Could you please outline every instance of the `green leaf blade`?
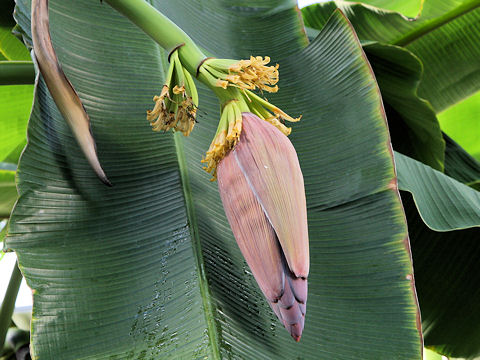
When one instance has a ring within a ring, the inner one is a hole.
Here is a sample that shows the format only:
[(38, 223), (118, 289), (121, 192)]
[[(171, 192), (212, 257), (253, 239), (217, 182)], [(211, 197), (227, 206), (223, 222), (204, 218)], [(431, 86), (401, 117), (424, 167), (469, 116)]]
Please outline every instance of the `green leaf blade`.
[(420, 14), (421, 10), (424, 5), (422, 0), (411, 0), (401, 1), (379, 0), (366, 0), (361, 3), (366, 4), (382, 9), (385, 9), (391, 11), (398, 12), (408, 17), (413, 18)]
[(407, 48), (418, 56), (424, 65), (424, 77), (419, 89), (420, 96), (428, 99), (437, 113), (466, 98), (480, 90), (480, 67), (477, 60), (480, 56), (480, 50), (477, 45), (480, 41), (480, 30), (478, 26), (480, 19), (480, 1), (470, 1), (476, 5), (463, 14), (450, 20), (441, 26), (409, 44)]
[[(411, 192), (424, 222), (432, 229), (438, 231), (447, 231), (480, 226), (480, 192), (477, 191), (419, 162), (409, 158), (399, 153), (395, 153), (395, 160), (397, 164), (399, 177), (399, 186), (401, 190), (405, 190)], [(445, 196), (438, 196), (438, 193), (445, 194)]]
[(0, 86), (0, 97), (2, 100), (0, 104), (0, 161), (15, 163), (17, 162), (21, 151), (26, 143), (26, 127), (30, 113), (33, 96), (33, 85), (12, 85), (10, 86)]
[[(59, 358), (70, 359), (124, 357), (134, 358), (163, 356), (170, 359), (175, 354), (185, 358), (210, 356), (210, 345), (204, 341), (206, 326), (191, 240), (173, 137), (169, 134), (162, 136), (152, 133), (144, 113), (152, 104), (151, 100), (162, 84), (162, 55), (154, 43), (120, 16), (104, 5), (84, 1), (69, 5), (51, 1), (52, 39), (66, 74), (78, 91), (90, 116), (101, 160), (116, 185), (109, 190), (99, 182), (89, 168), (68, 128), (49, 95), (42, 80), (37, 87), (37, 96), (29, 130), (29, 143), (19, 166), (20, 190), (21, 196), (13, 215), (5, 246), (17, 252), (23, 273), (34, 292), (34, 299), (32, 343), (34, 355), (39, 358)], [(124, 62), (127, 53), (138, 58), (135, 62)], [(116, 37), (104, 42), (104, 36), (110, 31)], [(18, 5), (28, 15), (28, 3)], [(72, 18), (70, 14), (83, 14), (90, 16)], [(72, 51), (81, 57), (70, 57)]]
[(378, 82), (386, 109), (392, 143), (395, 150), (412, 157), (440, 171), (444, 170), (445, 144), (437, 117), (430, 104), (418, 96), (417, 91), (423, 73), (423, 65), (415, 55), (406, 49), (391, 45), (375, 43), (363, 46)]
[[(308, 209), (312, 269), (309, 279), (309, 296), (305, 330), (300, 343), (294, 344), (270, 311), (252, 278), (231, 235), (221, 205), (208, 199), (219, 199), (217, 190), (207, 184), (208, 177), (197, 165), (215, 132), (215, 124), (197, 127), (194, 134), (185, 140), (187, 157), (207, 270), (212, 294), (218, 313), (222, 355), (226, 358), (237, 355), (245, 358), (258, 359), (277, 357), (294, 358), (379, 358), (393, 350), (412, 358), (420, 357), (420, 346), (415, 320), (416, 309), (408, 279), (408, 252), (405, 248), (406, 233), (400, 208), (394, 205), (398, 199), (391, 190), (385, 191), (393, 176), (392, 160), (387, 146), (387, 135), (377, 88), (363, 54), (348, 23), (337, 13), (325, 34), (300, 53), (280, 60), (280, 90), (278, 94), (268, 96), (269, 100), (295, 116), (303, 114), (302, 120), (294, 125), (290, 137), (297, 150), (305, 180)], [(349, 226), (363, 226), (369, 235), (367, 221), (348, 225), (350, 219), (359, 217), (358, 209), (373, 204), (390, 208), (384, 218), (371, 207), (366, 217), (372, 216), (391, 230), (391, 242), (386, 245), (381, 237), (358, 237), (358, 231)], [(384, 295), (378, 282), (365, 284), (363, 291), (358, 283), (360, 278), (371, 279), (378, 268), (387, 278), (391, 275), (398, 286), (394, 309), (387, 310), (389, 301)], [(398, 268), (386, 270), (388, 259), (371, 264), (372, 250), (381, 246), (382, 255), (386, 251), (382, 246), (389, 246)], [(394, 343), (387, 339), (383, 345), (374, 327), (391, 326), (395, 323), (395, 330), (382, 328), (382, 334), (401, 332)], [(216, 116), (216, 102), (210, 95), (201, 92), (202, 103), (212, 117)], [(382, 311), (378, 310), (378, 316), (374, 314), (376, 308), (396, 313), (395, 321), (380, 326)], [(357, 148), (374, 144), (369, 150), (371, 157), (365, 158)], [(358, 334), (358, 338), (353, 339), (340, 330), (348, 325), (349, 334)], [(367, 296), (376, 290), (378, 297)], [(370, 328), (365, 322), (378, 324)], [(352, 91), (352, 83), (360, 86)], [(335, 65), (326, 60), (335, 58)], [(246, 304), (245, 299), (256, 299)], [(329, 171), (333, 165), (337, 171)], [(224, 284), (232, 284), (231, 289)], [(368, 344), (377, 344), (372, 348)]]
[(480, 4), (479, 0), (461, 1), (434, 0), (426, 2), (425, 7), (420, 16), (414, 20), (410, 20), (398, 13), (385, 10), (373, 9), (360, 3), (336, 2), (331, 2), (316, 4), (302, 9), (302, 13), (305, 19), (306, 25), (317, 29), (321, 28), (330, 14), (338, 7), (345, 11), (361, 40), (369, 40), (403, 46), (419, 57), (424, 66), (424, 73), (422, 82), (419, 88), (419, 95), (429, 101), (437, 113), (477, 92), (479, 88), (480, 65), (477, 60), (480, 56), (478, 45), (480, 38), (480, 32), (477, 26), (480, 14)]
[[(218, 100), (203, 87), (199, 88), (201, 109), (205, 114), (189, 138), (151, 133), (144, 113), (153, 103), (150, 98), (161, 89), (164, 59), (158, 48), (108, 7), (86, 0), (68, 4), (51, 0), (54, 45), (59, 44), (58, 56), (68, 76), (78, 91), (92, 120), (92, 130), (98, 145), (99, 157), (114, 185), (110, 190), (102, 186), (91, 172), (41, 81), (29, 130), (29, 142), (19, 169), (21, 197), (10, 226), (7, 246), (17, 251), (24, 274), (35, 291), (33, 348), (39, 358), (244, 358), (251, 359), (292, 358), (381, 358), (395, 353), (406, 358), (420, 358), (421, 340), (416, 324), (417, 309), (409, 275), (412, 271), (405, 224), (398, 196), (391, 184), (395, 177), (383, 112), (376, 83), (350, 25), (342, 15), (336, 14), (323, 37), (302, 52), (306, 42), (298, 15), (291, 2), (242, 2), (238, 7), (247, 20), (234, 22), (216, 42), (210, 41), (219, 29), (208, 22), (188, 19), (209, 8), (203, 3), (190, 2), (195, 11), (181, 20), (192, 25), (201, 44), (222, 56), (270, 55), (281, 63), (281, 92), (270, 100), (291, 113), (305, 115), (292, 134), (305, 175), (311, 232), (312, 268), (305, 334), (300, 344), (294, 343), (268, 307), (243, 260), (226, 221), (216, 188), (199, 162), (214, 133), (218, 112)], [(161, 3), (173, 14), (189, 4), (177, 2)], [(223, 4), (224, 23), (237, 16), (237, 11)], [(28, 19), (28, 2), (19, 2), (18, 19)], [(203, 287), (200, 267), (205, 269), (208, 291)], [(212, 313), (205, 309), (205, 300), (212, 303)], [(375, 220), (388, 232), (378, 231)], [(260, 20), (264, 22), (255, 29), (251, 25)], [(183, 147), (186, 164), (178, 152)], [(369, 149), (366, 157), (359, 149)], [(64, 346), (72, 350), (65, 355)]]
[(24, 44), (13, 35), (11, 27), (0, 25), (0, 53), (4, 58), (6, 60), (31, 60), (29, 51), (27, 49)]
[(413, 258), (415, 266), (416, 280), (419, 303), (422, 310), (422, 323), (425, 339), (425, 346), (450, 358), (460, 358), (473, 359), (480, 356), (478, 345), (480, 310), (478, 304), (478, 290), (480, 283), (478, 260), (480, 254), (478, 243), (480, 236), (480, 227), (475, 227), (462, 230), (439, 232), (433, 231), (424, 223), (419, 214), (411, 195), (406, 192), (402, 192), (402, 198), (410, 230)]

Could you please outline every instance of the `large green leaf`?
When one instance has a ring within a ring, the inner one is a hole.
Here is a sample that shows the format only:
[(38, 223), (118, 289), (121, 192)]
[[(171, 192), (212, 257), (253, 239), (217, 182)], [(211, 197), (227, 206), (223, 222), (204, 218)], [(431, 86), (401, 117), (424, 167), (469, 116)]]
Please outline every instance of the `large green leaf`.
[(420, 12), (423, 4), (423, 0), (404, 0), (400, 1), (384, 0), (363, 0), (362, 3), (370, 5), (381, 9), (385, 9), (401, 13), (406, 16), (411, 17), (416, 17)]
[(480, 162), (480, 91), (474, 95), (439, 114), (438, 117), (440, 123), (443, 131), (447, 133), (450, 137), (458, 143), (469, 153)]
[(0, 217), (8, 217), (15, 201), (17, 197), (17, 193), (15, 187), (15, 172), (17, 163), (21, 153), (26, 143), (26, 129), (31, 107), (33, 96), (33, 85), (12, 85), (6, 86), (4, 85), (0, 87), (0, 164), (10, 164), (10, 167), (0, 166)]
[(30, 56), (29, 52), (23, 43), (12, 34), (12, 28), (8, 26), (2, 26), (0, 23), (0, 54), (4, 60), (30, 60)]
[(411, 239), (416, 278), (416, 283), (419, 301), (422, 312), (422, 325), (426, 346), (451, 358), (479, 359), (480, 350), (478, 340), (480, 336), (480, 304), (479, 300), (480, 278), (480, 264), (478, 260), (480, 253), (478, 242), (480, 238), (480, 226), (463, 230), (444, 232), (437, 232), (428, 228), (419, 216), (411, 195), (406, 192), (402, 192), (402, 200), (405, 208)]
[(409, 158), (399, 153), (395, 153), (395, 160), (397, 165), (398, 173), (399, 189), (411, 192), (424, 222), (432, 229), (438, 231), (447, 231), (472, 227), (480, 226), (480, 192), (473, 189), (444, 174), (433, 169), (415, 160)]
[[(0, 190), (0, 218), (9, 217), (10, 212), (17, 197), (15, 185), (15, 173), (16, 167), (20, 154), (26, 143), (26, 129), (27, 123), (30, 113), (33, 96), (33, 85), (0, 85)], [(29, 52), (22, 42), (12, 34), (11, 13), (11, 9), (13, 9), (13, 2), (4, 1), (0, 7), (2, 14), (0, 18), (0, 77), (2, 77), (4, 64), (9, 64), (18, 60), (30, 60), (30, 56)], [(0, 235), (0, 239), (3, 239), (3, 235)], [(31, 75), (26, 77), (30, 79)]]
[[(404, 203), (408, 209), (407, 216), (412, 242), (412, 248), (420, 305), (422, 312), (422, 325), (425, 336), (425, 344), (449, 356), (472, 358), (479, 356), (478, 335), (478, 320), (480, 316), (478, 289), (477, 242), (479, 237), (478, 230), (478, 193), (451, 179), (413, 160), (406, 162), (397, 161), (400, 180), (399, 185), (417, 195), (415, 203), (404, 198)], [(394, 37), (389, 39), (389, 35), (397, 35), (407, 32), (405, 20), (398, 14), (390, 13), (376, 14), (360, 5), (349, 7), (349, 17), (354, 23), (361, 39), (380, 39), (385, 42), (393, 43)], [(447, 145), (445, 163), (445, 173), (470, 184), (476, 181), (478, 166), (460, 147), (456, 146), (447, 138)], [(434, 228), (449, 230), (473, 226), (473, 228), (439, 233), (431, 230), (426, 226), (425, 221)], [(464, 130), (474, 132), (475, 127), (463, 126), (459, 117), (456, 124)], [(445, 57), (463, 55), (462, 51), (448, 53)], [(443, 70), (434, 75), (441, 79), (443, 75)], [(479, 61), (474, 61), (466, 67), (470, 69)], [(422, 219), (418, 214), (415, 205), (420, 208)], [(456, 70), (460, 65), (455, 64), (450, 67)], [(471, 49), (466, 49), (467, 58)], [(445, 75), (450, 75), (453, 71), (447, 71)], [(409, 181), (402, 183), (402, 177)], [(462, 86), (461, 81), (454, 86)]]
[(404, 34), (411, 30), (417, 22), (413, 23), (399, 13), (391, 11), (371, 8), (360, 3), (353, 3), (345, 1), (329, 1), (327, 2), (322, 2), (308, 6), (302, 9), (302, 15), (306, 26), (319, 30), (323, 28), (328, 19), (337, 8), (341, 9), (349, 19), (354, 27), (359, 39), (375, 41), (382, 43), (392, 44)]
[(377, 10), (358, 3), (354, 4), (341, 1), (316, 4), (302, 9), (306, 25), (319, 30), (333, 11), (338, 7), (344, 10), (352, 23), (360, 39), (377, 41), (405, 47), (419, 57), (424, 66), (424, 75), (419, 91), (420, 96), (428, 100), (437, 113), (480, 90), (480, 49), (477, 45), (480, 41), (480, 29), (478, 25), (480, 18), (480, 0), (425, 0), (424, 8), (418, 20), (412, 21), (395, 12)]
[[(2, 85), (0, 88), (0, 162), (6, 162), (17, 163), (21, 151), (26, 143), (26, 127), (30, 112), (33, 96), (33, 85)], [(23, 43), (12, 34), (12, 24), (6, 25), (0, 24), (0, 54), (4, 60), (13, 61), (18, 61), (31, 60), (29, 52)], [(5, 1), (2, 6), (2, 10), (9, 10), (11, 4)], [(0, 61), (2, 64), (6, 61)]]
[[(480, 193), (425, 165), (396, 152), (395, 156), (399, 177), (399, 186), (402, 191), (402, 200), (405, 206), (411, 239), (416, 278), (416, 283), (422, 315), (422, 326), (425, 338), (425, 345), (447, 356), (472, 359), (480, 357), (480, 348), (478, 344), (480, 312), (478, 303), (480, 281), (478, 261), (478, 240), (480, 236)], [(447, 136), (446, 172), (451, 172), (450, 168), (456, 169), (453, 173), (460, 181), (478, 177), (480, 166)]]
[[(15, 180), (15, 170), (8, 170), (4, 168), (7, 168), (4, 163), (0, 163), (0, 219), (9, 217), (10, 212), (12, 208), (17, 197), (17, 194)], [(2, 239), (0, 236), (0, 240)]]
[[(363, 41), (363, 48), (373, 69), (381, 91), (389, 126), (391, 139), (394, 149), (418, 160), (438, 170), (444, 171), (445, 141), (435, 114), (429, 103), (417, 96), (417, 90), (423, 70), (422, 64), (417, 57), (407, 50), (397, 46), (368, 41)], [(318, 33), (317, 29), (307, 28), (307, 34), (312, 40)]]
[(364, 49), (372, 66), (381, 91), (386, 110), (390, 132), (394, 149), (425, 163), (438, 170), (443, 171), (444, 163), (445, 143), (435, 113), (428, 102), (418, 97), (417, 90), (422, 74), (422, 65), (418, 58), (407, 50), (397, 46), (374, 43), (364, 45)]
[(4, 162), (17, 163), (21, 152), (26, 143), (26, 131), (28, 119), (30, 114), (33, 95), (33, 85), (5, 85), (0, 87), (0, 162)]
[[(69, 359), (138, 358), (351, 359), (396, 358), (420, 359), (421, 342), (416, 323), (417, 309), (412, 288), (412, 273), (406, 227), (394, 180), (393, 163), (378, 88), (361, 48), (346, 18), (338, 12), (309, 48), (293, 1), (242, 1), (233, 6), (222, 1), (154, 2), (197, 39), (207, 51), (226, 57), (269, 55), (281, 64), (281, 92), (271, 99), (290, 113), (304, 115), (291, 136), (298, 151), (305, 178), (311, 245), (311, 266), (306, 327), (300, 344), (294, 342), (273, 315), (243, 260), (226, 221), (216, 186), (201, 168), (200, 160), (214, 133), (218, 116), (218, 103), (211, 93), (200, 87), (200, 120), (190, 138), (152, 133), (144, 116), (154, 94), (161, 89), (165, 53), (105, 4), (89, 0), (67, 2), (51, 1), (52, 38), (64, 69), (80, 95), (91, 118), (101, 162), (115, 186), (107, 189), (94, 177), (41, 80), (29, 128), (29, 143), (19, 166), (20, 197), (10, 222), (6, 245), (17, 252), (23, 274), (34, 291), (32, 346), (35, 357)], [(18, 20), (24, 29), (28, 29), (29, 2), (18, 0)]]
[[(407, 16), (412, 17), (421, 16), (421, 20), (428, 19), (433, 19), (441, 16), (471, 1), (459, 0), (405, 0), (401, 1), (381, 0), (365, 0), (360, 2), (379, 8), (401, 13)], [(348, 0), (346, 0), (352, 2), (354, 1)]]

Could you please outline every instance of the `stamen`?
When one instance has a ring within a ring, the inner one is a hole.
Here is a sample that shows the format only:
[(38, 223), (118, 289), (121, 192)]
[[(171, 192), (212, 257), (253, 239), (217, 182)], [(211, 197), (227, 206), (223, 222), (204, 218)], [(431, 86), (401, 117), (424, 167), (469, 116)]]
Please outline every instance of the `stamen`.
[(171, 129), (182, 132), (186, 137), (190, 134), (194, 127), (198, 100), (198, 95), (192, 78), (183, 67), (176, 52), (171, 53), (171, 61), (168, 71), (166, 83), (163, 87), (160, 95), (154, 97), (155, 105), (153, 110), (147, 110), (147, 119), (151, 124), (153, 131), (167, 131)]

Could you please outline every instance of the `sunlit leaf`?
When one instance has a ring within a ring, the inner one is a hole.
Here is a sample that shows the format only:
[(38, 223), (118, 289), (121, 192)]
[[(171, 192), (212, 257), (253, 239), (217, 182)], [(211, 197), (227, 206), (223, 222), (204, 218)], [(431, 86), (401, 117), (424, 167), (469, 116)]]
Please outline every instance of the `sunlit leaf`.
[(4, 163), (0, 163), (0, 218), (4, 218), (9, 217), (10, 212), (12, 208), (17, 197), (17, 193), (15, 183), (15, 170), (7, 170), (8, 166), (4, 166)]
[(19, 85), (5, 86), (0, 86), (0, 161), (14, 163), (16, 163), (22, 150), (26, 143), (26, 129), (31, 107), (33, 95), (33, 85)]
[(420, 12), (422, 7), (423, 0), (404, 0), (400, 1), (384, 0), (363, 0), (362, 3), (370, 5), (379, 8), (397, 12), (401, 13), (406, 16), (413, 18), (417, 16)]
[(440, 113), (438, 117), (443, 131), (447, 133), (453, 140), (457, 142), (470, 154), (480, 161), (480, 91), (478, 93)]
[(4, 26), (0, 25), (0, 55), (2, 55), (5, 60), (30, 60), (30, 54), (24, 44), (12, 34), (12, 28), (8, 26)]

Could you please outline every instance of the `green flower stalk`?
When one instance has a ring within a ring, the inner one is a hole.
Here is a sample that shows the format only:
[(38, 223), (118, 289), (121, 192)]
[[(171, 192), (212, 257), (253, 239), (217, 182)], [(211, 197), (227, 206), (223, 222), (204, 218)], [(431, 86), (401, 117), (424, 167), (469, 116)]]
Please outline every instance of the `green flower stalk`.
[[(154, 131), (166, 131), (170, 129), (181, 131), (185, 135), (189, 135), (195, 123), (195, 114), (198, 103), (194, 82), (189, 80), (193, 77), (207, 85), (219, 98), (221, 106), (221, 115), (216, 134), (203, 160), (206, 165), (204, 169), (212, 174), (212, 180), (216, 180), (216, 169), (218, 164), (235, 145), (241, 133), (241, 112), (250, 112), (267, 121), (287, 135), (292, 131), (282, 123), (286, 121), (297, 121), (301, 118), (293, 118), (252, 91), (257, 90), (273, 93), (278, 91), (277, 83), (279, 78), (278, 65), (269, 66), (270, 57), (251, 56), (248, 60), (219, 59), (206, 57), (187, 34), (152, 6), (143, 0), (105, 0), (114, 8), (126, 16), (155, 40), (158, 44), (171, 53), (167, 79), (160, 95), (154, 98), (156, 104), (153, 110), (147, 112), (147, 118), (150, 122)], [(183, 94), (174, 94), (181, 90)]]

